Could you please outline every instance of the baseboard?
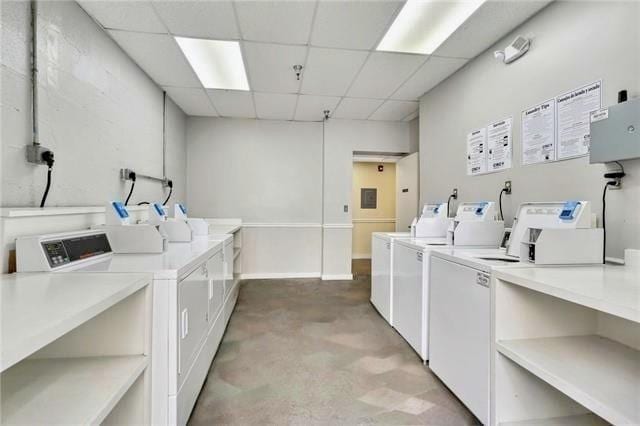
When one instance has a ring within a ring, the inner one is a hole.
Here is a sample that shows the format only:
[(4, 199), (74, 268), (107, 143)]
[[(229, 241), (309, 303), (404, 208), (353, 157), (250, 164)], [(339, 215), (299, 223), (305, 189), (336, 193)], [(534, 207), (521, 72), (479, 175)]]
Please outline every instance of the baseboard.
[(301, 273), (244, 273), (240, 275), (240, 279), (244, 280), (257, 279), (276, 279), (299, 278), (321, 278), (321, 272), (303, 272)]
[(363, 253), (359, 254), (354, 254), (352, 255), (352, 259), (358, 260), (363, 259), (371, 259), (371, 253), (366, 254), (362, 254)]
[(323, 274), (321, 278), (323, 280), (353, 280), (353, 275), (351, 274)]

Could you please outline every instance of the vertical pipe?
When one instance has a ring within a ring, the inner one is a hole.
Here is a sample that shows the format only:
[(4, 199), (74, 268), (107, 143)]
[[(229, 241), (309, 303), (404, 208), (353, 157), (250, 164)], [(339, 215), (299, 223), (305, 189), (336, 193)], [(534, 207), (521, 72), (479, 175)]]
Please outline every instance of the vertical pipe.
[(163, 153), (163, 166), (162, 175), (165, 180), (167, 176), (166, 171), (166, 100), (167, 96), (166, 91), (163, 90), (163, 107), (162, 130)]
[(34, 146), (39, 146), (38, 113), (38, 80), (37, 57), (38, 53), (37, 48), (37, 0), (31, 0), (30, 4), (32, 37), (31, 40), (31, 72), (32, 94), (32, 136), (33, 140), (32, 142)]

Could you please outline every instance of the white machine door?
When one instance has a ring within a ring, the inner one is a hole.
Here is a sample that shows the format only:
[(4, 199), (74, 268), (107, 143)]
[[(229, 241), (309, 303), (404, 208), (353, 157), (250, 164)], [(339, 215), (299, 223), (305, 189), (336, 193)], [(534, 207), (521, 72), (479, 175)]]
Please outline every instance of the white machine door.
[(422, 319), (423, 260), (424, 255), (422, 251), (413, 249), (400, 244), (395, 244), (393, 252), (394, 259), (393, 276), (393, 302), (394, 326), (397, 330), (421, 357), (424, 361), (427, 355), (422, 353), (423, 342)]
[(208, 317), (209, 301), (208, 294), (209, 284), (206, 266), (202, 265), (178, 283), (178, 343), (178, 372), (179, 376), (178, 387), (180, 387), (208, 331)]
[(223, 251), (219, 251), (207, 261), (208, 285), (209, 315), (208, 315), (210, 326), (213, 324), (222, 306), (224, 298), (224, 285), (225, 281), (224, 276), (225, 272), (223, 258)]
[(489, 408), (489, 362), (490, 340), (490, 302), (489, 275), (484, 272), (432, 256), (430, 272), (429, 367), (449, 388), (480, 420), (484, 424), (488, 424)]
[(371, 266), (372, 270), (371, 293), (371, 302), (386, 321), (391, 324), (391, 286), (390, 267), (391, 257), (390, 242), (381, 238), (372, 237), (372, 253)]

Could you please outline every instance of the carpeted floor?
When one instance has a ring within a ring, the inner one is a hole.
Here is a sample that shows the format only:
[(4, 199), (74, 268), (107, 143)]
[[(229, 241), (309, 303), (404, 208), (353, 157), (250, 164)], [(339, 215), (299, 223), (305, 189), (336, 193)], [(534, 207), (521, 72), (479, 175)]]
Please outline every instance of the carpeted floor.
[(280, 280), (253, 280), (242, 283), (239, 301), (191, 417), (190, 424), (197, 425), (235, 424), (239, 425), (292, 424), (306, 425), (323, 424), (340, 425), (363, 424), (417, 424), (454, 425), (473, 424), (478, 422), (422, 363), (409, 346), (378, 314), (369, 302), (370, 286), (369, 276), (360, 275), (354, 281), (326, 282), (314, 279)]

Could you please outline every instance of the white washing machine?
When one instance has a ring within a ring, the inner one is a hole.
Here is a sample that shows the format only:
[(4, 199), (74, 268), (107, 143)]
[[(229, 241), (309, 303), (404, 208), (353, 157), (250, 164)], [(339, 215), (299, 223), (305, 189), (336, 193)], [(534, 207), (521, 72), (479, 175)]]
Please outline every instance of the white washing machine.
[[(105, 231), (93, 230), (20, 238), (16, 242), (19, 272), (41, 271), (62, 272), (97, 272), (112, 273), (135, 272), (151, 273), (153, 277), (153, 319), (151, 365), (151, 423), (161, 425), (186, 424), (198, 396), (227, 325), (229, 305), (236, 303), (232, 293), (225, 293), (225, 260), (224, 251), (232, 237), (219, 235), (197, 237), (190, 243), (169, 243), (167, 252), (155, 254), (112, 254)], [(229, 260), (233, 263), (233, 252)]]
[(393, 325), (392, 296), (392, 265), (393, 241), (399, 238), (410, 238), (410, 233), (406, 232), (392, 232), (388, 233), (380, 232), (373, 232), (372, 237), (371, 280), (371, 294), (370, 301), (384, 319), (391, 325)]
[(396, 329), (418, 354), (423, 361), (428, 360), (428, 324), (429, 290), (428, 286), (429, 268), (428, 258), (432, 249), (438, 247), (446, 246), (446, 238), (442, 238), (416, 239), (398, 239), (394, 241), (393, 262), (392, 310), (394, 314), (394, 320), (393, 325)]
[(589, 202), (578, 202), (571, 213), (567, 215), (565, 211), (566, 204), (562, 202), (550, 203), (526, 203), (520, 206), (510, 238), (510, 243), (506, 248), (496, 249), (446, 248), (433, 250), (430, 259), (429, 360), (429, 367), (484, 425), (489, 423), (491, 319), (491, 275), (494, 270), (513, 267), (536, 267), (532, 263), (520, 261), (520, 244), (528, 228), (561, 228), (572, 229), (582, 226), (592, 226)]

